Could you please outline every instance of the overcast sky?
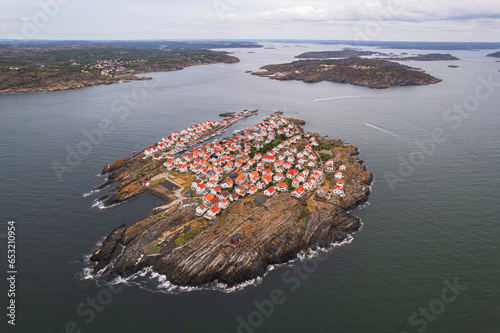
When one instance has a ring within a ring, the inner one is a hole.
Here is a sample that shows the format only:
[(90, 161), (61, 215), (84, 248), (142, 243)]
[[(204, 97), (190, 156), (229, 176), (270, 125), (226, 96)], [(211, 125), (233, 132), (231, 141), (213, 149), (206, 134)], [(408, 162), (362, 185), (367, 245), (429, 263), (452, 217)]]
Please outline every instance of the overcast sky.
[(285, 1), (259, 0), (142, 0), (0, 0), (0, 38), (57, 39), (318, 39), (436, 41), (469, 41), (500, 42), (500, 0), (359, 0), (354, 1), (328, 0), (309, 1), (289, 0)]

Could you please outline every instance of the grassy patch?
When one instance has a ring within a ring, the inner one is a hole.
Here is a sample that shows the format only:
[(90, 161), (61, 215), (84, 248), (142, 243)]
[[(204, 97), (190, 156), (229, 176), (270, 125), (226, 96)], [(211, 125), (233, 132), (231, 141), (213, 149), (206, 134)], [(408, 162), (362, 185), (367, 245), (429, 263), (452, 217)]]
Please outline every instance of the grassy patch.
[(164, 182), (165, 180), (166, 182), (166, 178), (161, 178), (156, 180), (155, 180), (151, 182), (151, 186), (158, 185)]
[(180, 235), (174, 242), (176, 247), (184, 243), (193, 238), (198, 234), (200, 233), (200, 230), (196, 229), (192, 229), (185, 234)]
[(160, 247), (155, 245), (158, 243), (157, 242), (156, 240), (144, 246), (143, 249), (146, 254), (156, 254), (160, 252)]
[(332, 155), (331, 154), (321, 153), (319, 154), (321, 161), (327, 161), (332, 158)]

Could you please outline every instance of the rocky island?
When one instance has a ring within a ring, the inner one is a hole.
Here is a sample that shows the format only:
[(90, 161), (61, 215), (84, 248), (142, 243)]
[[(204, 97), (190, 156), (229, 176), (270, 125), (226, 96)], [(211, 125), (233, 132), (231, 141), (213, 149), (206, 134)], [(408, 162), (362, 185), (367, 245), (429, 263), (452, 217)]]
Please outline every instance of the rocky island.
[(430, 53), (432, 54), (422, 54), (410, 57), (397, 57), (385, 58), (390, 60), (407, 61), (453, 61), (460, 60), (460, 59), (450, 54)]
[(301, 60), (283, 64), (267, 65), (260, 68), (266, 71), (254, 72), (253, 75), (267, 76), (273, 79), (282, 80), (299, 80), (305, 82), (313, 82), (328, 81), (340, 83), (349, 83), (355, 85), (366, 86), (372, 88), (388, 88), (394, 86), (427, 85), (441, 82), (441, 80), (423, 72), (419, 69), (406, 66), (386, 60), (376, 59), (367, 59), (355, 57), (344, 59), (310, 60)]
[(489, 57), (493, 57), (500, 58), (500, 51), (496, 52), (486, 55)]
[(362, 56), (369, 56), (373, 55), (381, 53), (370, 51), (366, 51), (358, 50), (350, 48), (344, 48), (343, 50), (335, 51), (328, 51), (306, 52), (295, 56), (295, 58), (314, 58), (318, 59), (337, 58), (359, 57)]
[(113, 183), (119, 184), (111, 195), (99, 199), (108, 206), (147, 192), (160, 196), (166, 201), (165, 205), (156, 208), (151, 216), (130, 226), (122, 225), (111, 232), (89, 259), (96, 264), (91, 271), (94, 277), (112, 281), (117, 278), (127, 278), (139, 272), (155, 272), (163, 275), (164, 279), (177, 286), (211, 287), (215, 285), (231, 287), (262, 276), (270, 265), (284, 263), (296, 257), (302, 251), (319, 247), (327, 248), (346, 239), (361, 226), (360, 220), (348, 212), (367, 200), (373, 176), (356, 156), (358, 149), (337, 139), (327, 139), (302, 130), (303, 121), (284, 117), (277, 113), (255, 125), (208, 143), (204, 142), (243, 117), (252, 115), (249, 110), (221, 120), (204, 122), (173, 133), (131, 158), (125, 158), (107, 165), (102, 172), (109, 179), (101, 188)]
[(176, 50), (160, 50), (133, 48), (126, 48), (112, 45), (90, 44), (83, 45), (70, 45), (46, 47), (12, 47), (0, 48), (0, 93), (65, 90), (97, 85), (114, 83), (121, 80), (128, 80), (149, 79), (136, 76), (136, 74), (151, 72), (179, 70), (191, 66), (218, 63), (237, 63), (239, 59), (224, 52), (217, 52), (209, 50), (180, 49)]

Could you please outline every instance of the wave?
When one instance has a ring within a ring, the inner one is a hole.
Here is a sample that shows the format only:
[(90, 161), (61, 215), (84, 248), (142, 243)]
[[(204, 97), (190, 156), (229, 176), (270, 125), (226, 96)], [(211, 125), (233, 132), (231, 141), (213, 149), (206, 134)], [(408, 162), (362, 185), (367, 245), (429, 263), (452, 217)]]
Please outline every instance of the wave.
[(347, 236), (343, 241), (339, 242), (335, 242), (331, 244), (328, 248), (323, 247), (309, 248), (305, 250), (301, 251), (297, 254), (298, 259), (302, 261), (303, 260), (307, 260), (318, 256), (324, 254), (337, 247), (343, 246), (352, 243), (353, 239), (354, 239), (351, 235), (347, 235)]
[(93, 204), (91, 206), (92, 208), (96, 207), (100, 209), (108, 209), (119, 205), (123, 202), (116, 203), (109, 206), (104, 206), (105, 200), (95, 200)]
[(88, 192), (83, 193), (82, 196), (84, 198), (93, 194), (100, 192), (103, 189), (94, 189)]
[[(78, 277), (85, 280), (92, 279), (96, 281), (96, 284), (109, 283), (113, 285), (120, 284), (127, 286), (135, 286), (150, 292), (156, 293), (177, 294), (184, 292), (188, 292), (206, 290), (221, 291), (225, 293), (232, 293), (240, 291), (251, 286), (255, 287), (262, 283), (264, 279), (269, 273), (277, 268), (287, 266), (289, 267), (294, 265), (299, 261), (308, 260), (328, 252), (334, 248), (350, 244), (354, 239), (350, 234), (343, 241), (332, 243), (328, 248), (320, 247), (311, 248), (299, 252), (295, 258), (284, 263), (269, 265), (263, 275), (243, 282), (231, 287), (224, 283), (217, 281), (201, 286), (182, 286), (174, 284), (168, 280), (166, 275), (154, 271), (152, 266), (147, 267), (128, 277), (118, 277), (109, 282), (100, 281), (100, 278), (107, 268), (112, 267), (118, 258), (123, 254), (125, 247), (123, 246), (120, 254), (113, 259), (107, 266), (95, 274), (92, 274), (93, 265), (96, 265), (88, 260), (91, 255), (86, 255), (85, 258), (86, 265)], [(143, 258), (141, 257), (137, 263)]]

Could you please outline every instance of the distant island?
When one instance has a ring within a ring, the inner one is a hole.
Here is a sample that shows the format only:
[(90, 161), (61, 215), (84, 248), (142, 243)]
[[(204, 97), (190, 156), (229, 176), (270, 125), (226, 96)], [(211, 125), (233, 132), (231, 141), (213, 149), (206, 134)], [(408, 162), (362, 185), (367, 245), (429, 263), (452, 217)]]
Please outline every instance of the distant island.
[(489, 57), (493, 57), (500, 58), (500, 51), (486, 55)]
[(123, 225), (113, 230), (89, 258), (95, 265), (92, 269), (93, 276), (111, 281), (117, 278), (127, 278), (139, 272), (143, 274), (155, 272), (163, 275), (166, 280), (177, 286), (218, 287), (231, 287), (263, 276), (270, 265), (284, 263), (296, 258), (300, 252), (320, 247), (326, 248), (350, 238), (350, 234), (360, 229), (361, 221), (348, 212), (367, 200), (373, 176), (356, 156), (358, 149), (337, 139), (325, 139), (314, 133), (306, 133), (300, 128), (304, 121), (283, 117), (277, 113), (250, 127), (209, 143), (199, 144), (222, 132), (238, 120), (256, 113), (256, 111), (245, 111), (222, 120), (206, 121), (172, 133), (131, 158), (125, 158), (107, 165), (102, 172), (109, 179), (98, 190), (115, 183), (119, 186), (98, 201), (105, 206), (111, 206), (144, 193), (151, 193), (165, 199), (166, 204), (156, 208), (151, 216), (130, 226)]
[(386, 59), (393, 60), (403, 60), (424, 61), (449, 61), (460, 60), (460, 59), (449, 54), (432, 53), (430, 54), (423, 54), (411, 57), (398, 57), (400, 58), (394, 57), (388, 58)]
[(313, 82), (328, 81), (340, 83), (347, 83), (374, 88), (387, 88), (394, 86), (426, 85), (441, 82), (441, 80), (423, 72), (419, 69), (414, 68), (402, 65), (398, 63), (385, 60), (375, 59), (368, 59), (352, 57), (345, 59), (315, 60), (301, 60), (283, 64), (268, 65), (261, 67), (265, 71), (255, 72), (252, 75), (257, 75), (264, 76), (279, 80), (300, 80), (304, 82)]
[(329, 51), (309, 52), (305, 52), (294, 57), (297, 58), (309, 58), (318, 59), (339, 58), (357, 57), (364, 56), (370, 56), (376, 54), (381, 54), (378, 52), (366, 51), (358, 50), (350, 48), (346, 48), (339, 51)]
[(191, 49), (193, 50), (223, 48), (261, 48), (264, 46), (255, 42), (247, 41), (208, 40), (188, 40), (190, 41), (174, 40), (114, 40), (100, 41), (91, 42), (84, 40), (4, 40), (0, 39), (0, 48), (8, 48), (13, 46), (26, 48), (37, 47), (37, 48), (46, 47), (74, 46), (99, 45), (103, 45), (126, 48), (135, 48), (157, 50)]
[(64, 90), (96, 85), (115, 83), (120, 80), (148, 79), (136, 77), (136, 74), (151, 72), (179, 70), (189, 66), (219, 63), (237, 63), (239, 59), (224, 52), (217, 52), (209, 50), (160, 50), (133, 48), (95, 44), (86, 44), (82, 45), (69, 45), (49, 47), (16, 47), (0, 48), (0, 93)]

